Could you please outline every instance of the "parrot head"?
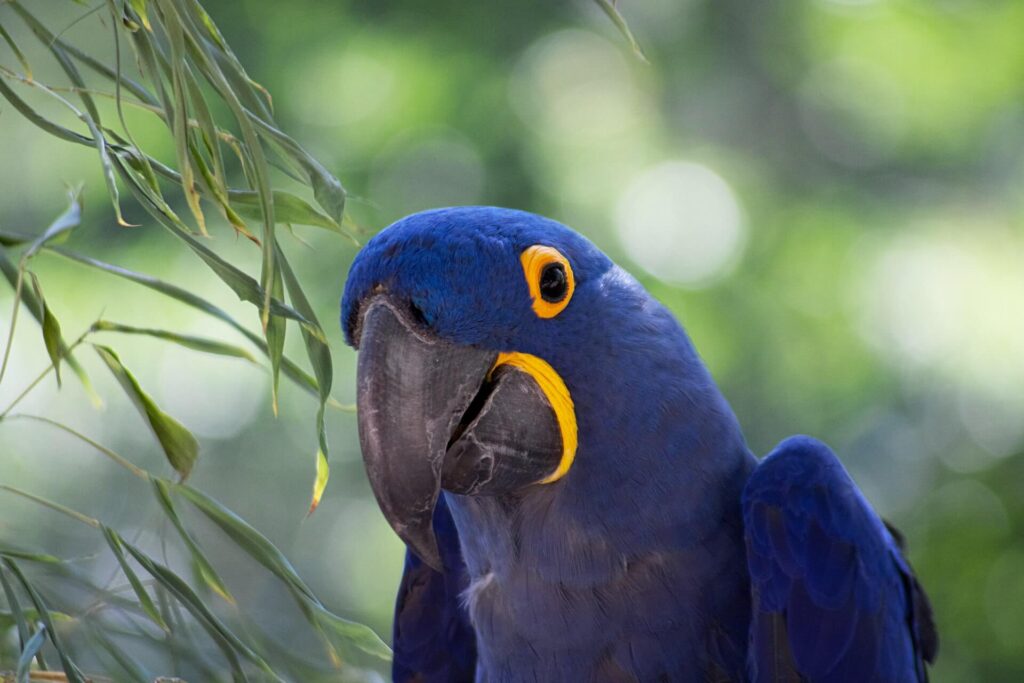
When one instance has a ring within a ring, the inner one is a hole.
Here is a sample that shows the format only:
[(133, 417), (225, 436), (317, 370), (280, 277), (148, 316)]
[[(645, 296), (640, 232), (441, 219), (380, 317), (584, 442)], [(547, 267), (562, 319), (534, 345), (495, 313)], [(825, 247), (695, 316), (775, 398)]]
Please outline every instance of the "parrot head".
[(371, 487), (388, 522), (409, 547), (427, 563), (441, 569), (431, 518), (441, 490), (468, 497), (525, 497), (569, 490), (574, 498), (598, 502), (612, 490), (642, 498), (651, 485), (670, 487), (677, 470), (664, 453), (667, 443), (691, 442), (696, 451), (714, 446), (714, 432), (738, 433), (731, 413), (675, 319), (632, 278), (581, 235), (558, 223), (527, 212), (485, 207), (460, 207), (416, 213), (379, 232), (357, 256), (350, 270), (342, 301), (341, 322), (348, 343), (358, 349), (357, 394), (359, 437)]

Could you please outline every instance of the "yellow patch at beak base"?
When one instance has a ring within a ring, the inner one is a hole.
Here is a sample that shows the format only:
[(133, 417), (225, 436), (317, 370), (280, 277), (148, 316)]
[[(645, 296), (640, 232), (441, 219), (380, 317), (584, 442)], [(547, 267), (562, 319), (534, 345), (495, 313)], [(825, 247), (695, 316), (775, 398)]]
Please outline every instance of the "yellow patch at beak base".
[(545, 484), (557, 481), (567, 473), (573, 464), (578, 443), (577, 425), (574, 406), (569, 390), (562, 379), (550, 364), (536, 356), (517, 352), (499, 353), (491, 372), (503, 365), (509, 365), (525, 372), (534, 379), (552, 407), (561, 433), (563, 448), (561, 459), (556, 469), (538, 483)]

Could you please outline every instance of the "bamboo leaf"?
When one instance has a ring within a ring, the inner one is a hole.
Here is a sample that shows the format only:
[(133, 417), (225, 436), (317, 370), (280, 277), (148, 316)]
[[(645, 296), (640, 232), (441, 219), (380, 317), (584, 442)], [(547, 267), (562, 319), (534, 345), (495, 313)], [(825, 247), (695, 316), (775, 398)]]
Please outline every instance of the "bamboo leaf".
[(30, 244), (24, 253), (22, 259), (26, 261), (31, 258), (43, 247), (50, 244), (58, 244), (66, 239), (68, 232), (80, 224), (82, 208), (80, 200), (80, 189), (76, 189), (69, 192), (69, 207), (49, 225), (47, 229)]
[(114, 555), (133, 590), (143, 610), (158, 627), (165, 631), (169, 632), (169, 627), (160, 614), (142, 583), (124, 555), (121, 538), (115, 531), (104, 525), (102, 531), (109, 547)]
[(175, 485), (175, 490), (187, 499), (231, 538), (241, 548), (276, 576), (308, 598), (315, 600), (315, 596), (302, 580), (286, 557), (262, 534), (220, 503), (194, 488), (183, 484)]
[(87, 145), (94, 145), (93, 140), (67, 128), (54, 123), (39, 114), (15, 93), (0, 76), (0, 94), (11, 103), (13, 107), (29, 121), (46, 132), (60, 139)]
[[(117, 276), (147, 287), (199, 310), (226, 323), (259, 348), (262, 353), (268, 354), (268, 349), (264, 340), (243, 326), (225, 311), (202, 298), (184, 289), (156, 278), (59, 248), (53, 248), (53, 252), (72, 260)], [(286, 356), (282, 356), (282, 370), (285, 375), (299, 386), (315, 396), (319, 394), (316, 380)], [(335, 407), (342, 409), (350, 409), (342, 404), (335, 403)], [(0, 257), (0, 268), (5, 262)]]
[[(321, 340), (316, 338), (303, 328), (302, 333), (308, 357), (316, 377), (320, 392), (319, 396), (320, 400), (316, 417), (316, 425), (319, 447), (316, 460), (316, 474), (310, 506), (307, 514), (311, 514), (317, 507), (329, 477), (327, 462), (329, 452), (326, 434), (324, 414), (326, 403), (330, 395), (333, 378), (333, 366), (329, 347)], [(303, 315), (319, 324), (314, 311), (303, 291), (299, 281), (283, 253), (279, 251), (278, 261), (285, 280), (292, 303)]]
[(217, 641), (221, 648), (230, 659), (237, 653), (277, 680), (281, 680), (266, 661), (244, 643), (219, 619), (212, 612), (186, 582), (166, 567), (151, 559), (131, 544), (125, 542), (124, 546), (140, 565), (175, 597), (206, 629)]
[[(123, 178), (136, 197), (156, 219), (176, 236), (181, 239), (210, 267), (213, 272), (239, 296), (242, 300), (262, 307), (265, 292), (261, 285), (251, 277), (223, 259), (195, 238), (173, 213), (168, 213), (169, 208), (135, 181), (118, 158), (116, 164)], [(295, 320), (315, 334), (326, 339), (321, 328), (302, 316), (290, 306), (271, 296), (270, 301), (270, 314)]]
[(152, 33), (153, 29), (148, 17), (147, 6), (147, 0), (129, 0), (131, 6), (138, 16), (144, 28)]
[[(23, 647), (30, 637), (30, 632), (27, 623), (26, 615), (21, 608), (17, 596), (5, 575), (6, 571), (3, 567), (0, 567), (0, 586), (2, 586), (8, 606), (10, 609), (13, 620), (17, 627), (20, 642)], [(41, 662), (41, 665), (45, 666), (45, 662)]]
[(16, 676), (17, 683), (28, 683), (32, 660), (36, 657), (45, 641), (46, 635), (46, 628), (45, 624), (39, 624), (36, 633), (24, 645), (17, 663)]
[(96, 332), (105, 331), (136, 335), (143, 335), (172, 342), (187, 348), (198, 351), (213, 354), (244, 359), (254, 363), (258, 362), (254, 355), (247, 350), (241, 347), (212, 339), (181, 334), (159, 329), (134, 327), (100, 319), (92, 325), (91, 329)]
[(3, 563), (15, 576), (30, 598), (39, 615), (40, 619), (45, 626), (50, 641), (56, 650), (61, 661), (62, 668), (70, 683), (84, 683), (82, 674), (70, 658), (58, 633), (54, 627), (54, 622), (47, 607), (36, 590), (28, 581), (20, 569), (12, 560), (4, 558)]
[[(279, 382), (286, 332), (286, 322), (282, 317), (273, 316), (265, 321), (265, 336), (268, 347), (268, 354), (271, 364), (272, 404), (274, 414), (278, 415), (278, 398)], [(272, 291), (274, 296), (279, 299), (283, 299), (283, 284), (280, 270), (275, 268), (272, 273)]]
[(269, 140), (287, 157), (293, 161), (303, 170), (313, 190), (316, 201), (336, 224), (342, 225), (347, 193), (339, 180), (289, 136), (251, 112), (247, 112), (248, 117), (256, 126), (261, 134)]
[(194, 436), (176, 420), (162, 411), (141, 387), (135, 378), (123, 365), (115, 352), (107, 346), (92, 345), (111, 371), (133, 403), (148, 423), (161, 446), (169, 463), (179, 474), (183, 480), (187, 479), (198, 456), (198, 444)]
[(199, 201), (199, 195), (195, 187), (195, 176), (190, 159), (189, 148), (191, 137), (191, 130), (188, 124), (188, 109), (189, 101), (185, 82), (188, 77), (186, 69), (184, 35), (182, 26), (176, 10), (172, 7), (168, 7), (163, 10), (164, 27), (169, 39), (171, 54), (172, 91), (174, 100), (177, 104), (172, 119), (172, 130), (180, 173), (182, 177), (182, 187), (188, 205), (202, 234), (207, 235), (205, 220)]
[(616, 5), (616, 0), (594, 0), (604, 12), (623, 36), (628, 42), (635, 55), (644, 63), (648, 63), (647, 58), (625, 19), (619, 11)]
[[(60, 354), (75, 373), (94, 406), (102, 406), (102, 401), (95, 391), (87, 374), (71, 353), (65, 342), (60, 340)], [(7, 257), (2, 248), (0, 248), (0, 271), (12, 286), (16, 288), (18, 273), (18, 269)], [(30, 290), (22, 291), (22, 297), (30, 312), (42, 326), (43, 321), (39, 314), (39, 304), (35, 297), (35, 293)]]
[(203, 580), (213, 591), (230, 604), (234, 605), (236, 602), (224, 583), (181, 520), (175, 508), (165, 481), (158, 478), (153, 478), (152, 482), (157, 499), (165, 513), (175, 527), (186, 546), (199, 573)]
[(47, 304), (38, 279), (35, 273), (29, 272), (35, 296), (41, 309), (40, 314), (42, 321), (42, 328), (44, 344), (56, 375), (58, 386), (61, 386), (60, 363), (62, 353), (60, 347), (62, 338), (60, 325)]
[[(274, 190), (272, 194), (274, 206), (275, 219), (278, 223), (299, 224), (323, 228), (340, 234), (344, 234), (340, 225), (327, 215), (319, 211), (303, 199), (291, 193), (284, 191)], [(228, 196), (232, 205), (242, 216), (257, 219), (262, 218), (259, 196), (254, 192), (243, 191), (231, 191)]]
[(33, 553), (10, 548), (6, 546), (0, 546), (0, 556), (45, 564), (61, 564), (65, 561), (53, 555), (42, 553)]
[(21, 66), (25, 76), (30, 80), (32, 79), (32, 70), (26, 58), (17, 44), (4, 26), (0, 23), (0, 35), (11, 49)]
[(369, 627), (342, 619), (325, 608), (301, 578), (288, 560), (268, 539), (233, 512), (200, 491), (184, 484), (175, 485), (175, 490), (185, 497), (219, 527), (242, 549), (285, 583), (311, 623), (319, 629), (324, 628), (346, 642), (372, 655), (386, 659), (390, 658), (390, 649)]
[(329, 479), (329, 464), (326, 456), (322, 450), (318, 450), (316, 457), (316, 465), (314, 482), (312, 492), (311, 500), (307, 516), (313, 514), (319, 505)]

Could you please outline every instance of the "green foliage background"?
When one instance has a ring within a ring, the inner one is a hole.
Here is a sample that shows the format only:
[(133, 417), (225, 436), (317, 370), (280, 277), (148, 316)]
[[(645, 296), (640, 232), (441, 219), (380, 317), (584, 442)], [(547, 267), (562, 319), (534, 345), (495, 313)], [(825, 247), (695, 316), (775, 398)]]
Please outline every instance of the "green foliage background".
[[(1024, 675), (1024, 333), (1024, 4), (997, 0), (768, 0), (637, 0), (619, 3), (649, 62), (638, 59), (599, 7), (591, 3), (208, 0), (204, 5), (250, 75), (272, 93), (276, 122), (344, 183), (349, 192), (346, 227), (359, 241), (410, 211), (448, 204), (495, 203), (545, 213), (585, 232), (678, 313), (740, 417), (752, 449), (760, 454), (794, 431), (813, 434), (832, 444), (878, 509), (906, 533), (915, 566), (934, 602), (942, 639), (936, 681), (1016, 681)], [(145, 336), (99, 331), (94, 341), (111, 346), (158, 406), (197, 435), (200, 450), (189, 483), (238, 513), (280, 547), (327, 609), (387, 634), (403, 549), (380, 517), (365, 483), (351, 414), (327, 409), (332, 479), (317, 513), (306, 518), (317, 447), (315, 397), (282, 380), (277, 418), (272, 411), (270, 374), (244, 359), (208, 354)], [(160, 278), (203, 296), (261, 335), (258, 307), (243, 302), (175, 237), (159, 227), (121, 185), (126, 228), (116, 225), (96, 151), (45, 135), (4, 102), (0, 104), (0, 231), (38, 236), (66, 207), (65, 186), (84, 181), (84, 215), (61, 247)], [(189, 560), (152, 489), (78, 439), (36, 421), (0, 421), (0, 481), (95, 517), (149, 554), (189, 577)], [(98, 318), (239, 345), (267, 366), (258, 349), (231, 327), (162, 295), (43, 250), (31, 263), (66, 339), (73, 340)], [(194, 508), (179, 500), (179, 510), (251, 625), (261, 628), (268, 651), (295, 651), (333, 671), (290, 590)], [(19, 405), (19, 411), (56, 418), (154, 473), (170, 475), (162, 450), (100, 356), (76, 353), (106, 404), (98, 411), (65, 366), (60, 391), (51, 375)], [(353, 401), (353, 354), (343, 347), (336, 323), (341, 286), (356, 248), (342, 234), (314, 227), (279, 226), (278, 238), (334, 353), (333, 396), (342, 404)], [(29, 501), (0, 496), (0, 542), (77, 561), (66, 566), (102, 586), (118, 567), (103, 536)], [(115, 57), (104, 3), (23, 2), (64, 39), (111, 65)], [(678, 212), (679, 235), (661, 234), (667, 253), (707, 255), (686, 268), (667, 269), (634, 243), (654, 238), (632, 211), (646, 198), (672, 215), (672, 196), (701, 199), (701, 188), (718, 201)], [(0, 384), (0, 410), (50, 362), (37, 325), (22, 309), (7, 375)], [(202, 200), (211, 236), (202, 243), (258, 279), (263, 255)], [(0, 3), (0, 24), (15, 37), (38, 81), (67, 86), (61, 70), (5, 3)], [(150, 113), (129, 108), (124, 114), (142, 149), (178, 168), (174, 140)], [(24, 567), (71, 616), (85, 601), (55, 569), (27, 562)], [(86, 134), (84, 126), (39, 93), (8, 78), (4, 82), (44, 114)], [(121, 639), (117, 644), (165, 675), (175, 666), (152, 644)], [(346, 654), (346, 677), (371, 679), (387, 665), (357, 652)], [(0, 670), (17, 668), (17, 629), (9, 618), (3, 625)], [(309, 370), (302, 336), (293, 324), (283, 351)], [(13, 291), (0, 284), (0, 338), (8, 335)], [(81, 666), (109, 670), (110, 660), (80, 646)], [(720, 243), (685, 228), (687, 221), (733, 236)], [(275, 185), (313, 201), (302, 184), (275, 174)], [(0, 64), (22, 73), (16, 53), (0, 43)], [(191, 213), (181, 193), (167, 196), (180, 217)], [(208, 590), (202, 596), (233, 620), (233, 610)], [(105, 120), (118, 120), (111, 101), (96, 98)], [(74, 636), (76, 625), (56, 623), (57, 632)], [(109, 85), (89, 75), (89, 85), (109, 92)], [(224, 669), (213, 649), (207, 666)]]

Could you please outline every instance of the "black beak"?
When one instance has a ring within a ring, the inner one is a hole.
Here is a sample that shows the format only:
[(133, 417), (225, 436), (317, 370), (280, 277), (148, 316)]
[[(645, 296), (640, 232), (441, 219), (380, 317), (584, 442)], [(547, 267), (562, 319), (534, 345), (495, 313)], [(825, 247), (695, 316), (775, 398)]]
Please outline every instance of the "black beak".
[(433, 511), (442, 486), (449, 491), (471, 495), (501, 494), (538, 482), (557, 467), (562, 451), (562, 438), (555, 415), (543, 393), (527, 373), (504, 365), (492, 373), (498, 353), (450, 343), (432, 334), (403, 303), (381, 293), (365, 302), (358, 330), (357, 404), (360, 442), (369, 480), (381, 510), (395, 531), (422, 560), (440, 571), (442, 566), (432, 525)]

